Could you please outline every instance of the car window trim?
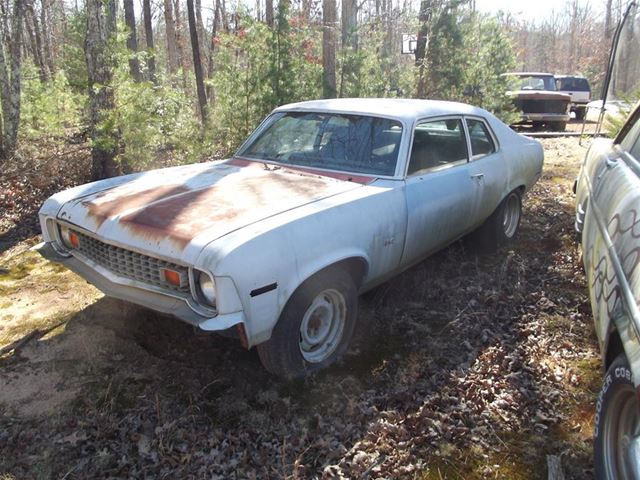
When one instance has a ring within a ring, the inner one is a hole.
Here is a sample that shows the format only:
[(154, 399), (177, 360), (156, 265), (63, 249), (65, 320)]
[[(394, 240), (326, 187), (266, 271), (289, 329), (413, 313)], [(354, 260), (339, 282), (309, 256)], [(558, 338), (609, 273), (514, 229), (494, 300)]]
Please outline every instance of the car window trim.
[[(464, 122), (463, 122), (466, 133), (468, 146), (469, 156), (469, 162), (476, 161), (487, 156), (494, 155), (500, 151), (500, 145), (497, 141), (497, 138), (490, 125), (488, 121), (484, 117), (473, 115), (463, 115)], [(488, 131), (494, 146), (494, 151), (488, 154), (483, 154), (473, 155), (473, 151), (471, 147), (471, 137), (466, 120), (469, 119), (479, 121), (484, 124)]]
[[(441, 115), (428, 117), (421, 117), (415, 120), (411, 129), (411, 134), (409, 138), (409, 149), (407, 153), (403, 178), (406, 179), (420, 177), (432, 172), (441, 171), (461, 165), (469, 163), (470, 157), (469, 142), (468, 135), (465, 128), (464, 115), (458, 114)], [(430, 168), (419, 171), (420, 173), (415, 173), (410, 176), (408, 174), (408, 169), (410, 162), (413, 149), (414, 138), (416, 129), (419, 124), (432, 122), (451, 119), (460, 120), (462, 124), (467, 146), (467, 158), (464, 160), (459, 160), (454, 162), (450, 162), (445, 165)]]

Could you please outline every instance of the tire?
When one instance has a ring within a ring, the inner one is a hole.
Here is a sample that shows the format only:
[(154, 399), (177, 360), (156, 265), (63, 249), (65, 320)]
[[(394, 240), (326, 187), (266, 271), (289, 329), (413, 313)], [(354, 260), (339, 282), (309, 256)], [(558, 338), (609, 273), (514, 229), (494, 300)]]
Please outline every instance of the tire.
[(596, 406), (594, 445), (594, 458), (596, 478), (602, 480), (620, 480), (634, 478), (630, 465), (625, 457), (629, 453), (621, 446), (628, 445), (630, 439), (640, 434), (640, 407), (629, 364), (625, 356), (621, 353), (611, 365), (606, 373)]
[(507, 195), (492, 214), (482, 225), (478, 230), (471, 235), (470, 239), (481, 251), (490, 252), (497, 250), (500, 247), (513, 241), (517, 233), (519, 227), (522, 214), (522, 204), (521, 195), (518, 190), (514, 190)]
[(564, 132), (566, 129), (567, 122), (552, 122), (550, 125), (552, 131), (557, 132)]
[(358, 302), (356, 285), (350, 274), (340, 267), (335, 267), (319, 272), (304, 282), (294, 293), (285, 306), (269, 340), (257, 346), (259, 356), (264, 367), (273, 374), (290, 380), (300, 378), (325, 368), (334, 363), (347, 351), (356, 326)]
[(584, 107), (580, 107), (575, 109), (576, 120), (580, 120), (580, 121), (584, 120), (586, 113), (586, 108)]

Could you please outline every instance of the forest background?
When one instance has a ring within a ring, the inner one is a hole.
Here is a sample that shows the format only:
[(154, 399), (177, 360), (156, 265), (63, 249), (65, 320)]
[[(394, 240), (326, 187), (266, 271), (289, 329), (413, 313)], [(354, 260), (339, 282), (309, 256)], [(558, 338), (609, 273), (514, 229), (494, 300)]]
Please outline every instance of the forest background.
[[(482, 14), (471, 0), (346, 0), (255, 0), (255, 4), (226, 0), (103, 0), (0, 0), (0, 165), (27, 164), (31, 158), (43, 160), (43, 151), (63, 156), (83, 149), (92, 156), (87, 179), (98, 179), (162, 165), (228, 156), (270, 111), (278, 105), (308, 99), (342, 97), (411, 97), (462, 101), (486, 108), (508, 122), (516, 113), (505, 95), (507, 86), (500, 74), (509, 71), (539, 71), (587, 76), (596, 97), (602, 83), (613, 31), (627, 3), (619, 0), (567, 1), (539, 19), (525, 19), (508, 13)], [(416, 35), (418, 45), (413, 54), (402, 53), (403, 33)]]

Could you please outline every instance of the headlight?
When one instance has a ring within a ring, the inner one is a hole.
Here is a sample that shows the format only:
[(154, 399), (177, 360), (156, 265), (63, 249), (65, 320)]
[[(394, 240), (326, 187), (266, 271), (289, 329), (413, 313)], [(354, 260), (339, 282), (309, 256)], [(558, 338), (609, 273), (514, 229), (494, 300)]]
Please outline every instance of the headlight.
[(74, 248), (78, 248), (80, 245), (80, 241), (78, 235), (65, 226), (60, 226), (60, 236), (64, 246), (70, 249)]
[(211, 276), (203, 272), (199, 272), (198, 279), (198, 290), (202, 300), (203, 300), (211, 306), (216, 307), (216, 294), (215, 283)]

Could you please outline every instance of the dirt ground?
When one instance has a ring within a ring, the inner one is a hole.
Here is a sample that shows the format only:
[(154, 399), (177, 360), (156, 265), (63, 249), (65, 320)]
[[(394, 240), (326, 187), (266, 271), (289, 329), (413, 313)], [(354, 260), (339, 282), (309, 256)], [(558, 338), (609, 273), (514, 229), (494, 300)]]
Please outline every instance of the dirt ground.
[[(573, 233), (573, 194), (570, 190), (589, 141), (580, 146), (577, 138), (543, 139), (546, 155), (545, 174), (525, 200), (523, 221), (516, 243), (492, 255), (477, 256), (460, 241), (361, 299), (359, 321), (364, 335), (359, 348), (334, 368), (301, 382), (289, 383), (273, 378), (262, 370), (256, 352), (244, 350), (236, 341), (201, 332), (181, 322), (106, 297), (63, 267), (52, 265), (28, 249), (40, 240), (5, 235), (5, 249), (0, 255), (0, 478), (256, 478), (474, 478), (546, 479), (548, 454), (560, 457), (567, 479), (592, 478), (591, 448), (594, 404), (601, 371), (586, 288)], [(2, 228), (18, 230), (19, 215), (4, 217), (16, 219)]]

